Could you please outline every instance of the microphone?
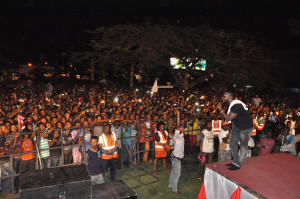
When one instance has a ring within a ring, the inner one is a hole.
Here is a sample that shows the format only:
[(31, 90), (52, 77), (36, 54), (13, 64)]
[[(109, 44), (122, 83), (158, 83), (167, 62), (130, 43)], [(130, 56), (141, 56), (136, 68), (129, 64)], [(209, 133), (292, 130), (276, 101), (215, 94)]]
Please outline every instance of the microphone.
[[(216, 107), (214, 111), (217, 111), (218, 108)], [(226, 103), (222, 102), (221, 102), (222, 105)]]

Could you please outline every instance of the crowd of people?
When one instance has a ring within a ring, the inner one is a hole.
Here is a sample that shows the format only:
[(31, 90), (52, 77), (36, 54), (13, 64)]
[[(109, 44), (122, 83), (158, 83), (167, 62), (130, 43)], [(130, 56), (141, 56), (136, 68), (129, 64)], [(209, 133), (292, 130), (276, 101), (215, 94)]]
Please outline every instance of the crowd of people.
[[(1, 95), (0, 104), (0, 161), (2, 193), (8, 195), (12, 193), (11, 178), (5, 178), (13, 173), (18, 174), (32, 170), (60, 166), (64, 164), (78, 164), (82, 162), (87, 164), (94, 183), (104, 183), (103, 175), (109, 166), (112, 180), (115, 180), (118, 162), (125, 168), (135, 164), (154, 163), (153, 173), (156, 174), (156, 166), (159, 159), (163, 160), (164, 170), (168, 172), (166, 157), (170, 154), (172, 161), (172, 165), (178, 166), (177, 160), (183, 159), (181, 148), (177, 149), (176, 155), (172, 152), (182, 136), (185, 145), (184, 153), (200, 152), (198, 178), (201, 179), (204, 163), (213, 161), (215, 153), (218, 157), (218, 161), (231, 160), (231, 154), (229, 144), (231, 125), (223, 119), (217, 106), (222, 97), (222, 92), (210, 89), (203, 89), (183, 90), (179, 89), (165, 90), (154, 93), (150, 90), (140, 88), (133, 90), (122, 88), (111, 87), (107, 85), (79, 85), (69, 86), (49, 83), (45, 85), (24, 81), (16, 81), (8, 84), (2, 83), (0, 90)], [(262, 94), (260, 97), (251, 91), (246, 92), (238, 91), (236, 97), (244, 102), (253, 118), (252, 144), (249, 143), (249, 157), (256, 146), (259, 150), (258, 155), (263, 155), (271, 153), (275, 142), (280, 143), (280, 151), (298, 155), (295, 143), (299, 142), (300, 116), (299, 98), (269, 94)], [(174, 171), (172, 167), (172, 178), (169, 185), (173, 192), (178, 192), (177, 187), (173, 188), (172, 182), (178, 180), (178, 169)], [(18, 177), (15, 177), (15, 190), (19, 189)], [(12, 169), (10, 162), (10, 153), (12, 160)], [(207, 161), (202, 161), (205, 156)]]

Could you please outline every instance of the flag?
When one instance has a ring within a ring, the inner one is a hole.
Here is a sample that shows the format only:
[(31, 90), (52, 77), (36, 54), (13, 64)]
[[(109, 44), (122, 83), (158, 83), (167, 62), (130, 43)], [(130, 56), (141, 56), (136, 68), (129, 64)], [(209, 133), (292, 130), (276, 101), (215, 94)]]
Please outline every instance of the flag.
[(158, 92), (158, 88), (157, 81), (156, 79), (152, 88), (152, 91), (153, 93)]
[(206, 199), (205, 189), (204, 182), (203, 180), (202, 187), (201, 188), (197, 199)]
[(231, 199), (240, 199), (241, 188), (239, 186), (233, 194), (232, 193)]

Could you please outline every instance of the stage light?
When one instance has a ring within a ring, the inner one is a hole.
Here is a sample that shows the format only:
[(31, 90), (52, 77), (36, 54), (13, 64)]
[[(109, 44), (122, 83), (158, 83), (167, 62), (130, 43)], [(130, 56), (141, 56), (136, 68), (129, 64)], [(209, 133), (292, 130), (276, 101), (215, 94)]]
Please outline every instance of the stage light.
[(114, 100), (117, 104), (119, 99), (118, 98), (118, 97), (115, 97)]
[(199, 106), (199, 103), (197, 102), (194, 104), (197, 106)]

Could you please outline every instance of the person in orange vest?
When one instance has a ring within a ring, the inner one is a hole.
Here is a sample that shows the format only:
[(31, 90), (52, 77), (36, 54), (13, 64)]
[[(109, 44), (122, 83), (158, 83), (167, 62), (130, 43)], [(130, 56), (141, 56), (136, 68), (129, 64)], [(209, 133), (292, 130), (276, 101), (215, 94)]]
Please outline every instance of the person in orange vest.
[(220, 142), (218, 136), (218, 135), (222, 129), (222, 121), (221, 119), (216, 117), (217, 116), (213, 116), (212, 119), (211, 126), (212, 124), (212, 131), (214, 134), (214, 146), (216, 153), (219, 149), (219, 146)]
[(265, 125), (266, 120), (266, 116), (265, 118), (264, 115), (262, 111), (260, 112), (259, 113), (259, 117), (257, 119), (257, 133), (254, 140), (255, 140), (255, 143), (258, 143), (260, 138), (261, 136), (262, 138), (262, 131)]
[(255, 114), (256, 113), (252, 113), (253, 123), (254, 126), (252, 132), (251, 133), (251, 137), (255, 140), (254, 138), (256, 137), (258, 124), (257, 125), (257, 120)]
[(222, 130), (222, 120), (212, 120), (212, 130), (214, 133), (214, 137), (218, 137), (218, 133)]
[(108, 165), (110, 168), (111, 181), (115, 181), (116, 179), (116, 164), (118, 156), (118, 150), (119, 144), (117, 140), (117, 136), (116, 133), (111, 131), (111, 126), (110, 124), (106, 124), (104, 127), (104, 133), (100, 136), (99, 141), (99, 147), (102, 148), (103, 171), (104, 174)]
[(160, 122), (157, 126), (157, 131), (155, 134), (155, 156), (154, 165), (154, 169), (153, 171), (154, 175), (157, 175), (156, 171), (156, 167), (158, 158), (162, 158), (163, 162), (164, 169), (166, 172), (170, 172), (169, 171), (166, 166), (166, 162), (167, 152), (172, 148), (169, 146), (168, 133), (169, 132), (165, 131), (165, 126), (163, 122)]

